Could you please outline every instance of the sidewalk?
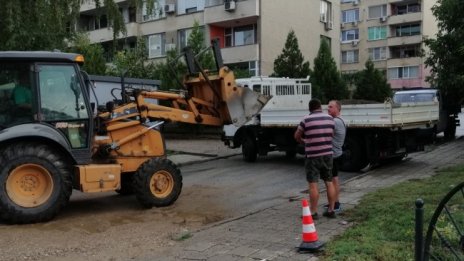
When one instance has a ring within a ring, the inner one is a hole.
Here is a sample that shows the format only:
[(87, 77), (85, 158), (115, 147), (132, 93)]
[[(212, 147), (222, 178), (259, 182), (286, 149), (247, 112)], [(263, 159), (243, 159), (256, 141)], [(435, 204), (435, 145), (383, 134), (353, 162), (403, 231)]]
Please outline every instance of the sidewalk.
[[(140, 257), (136, 260), (285, 260), (319, 260), (316, 256), (307, 253), (301, 254), (296, 251), (296, 247), (301, 244), (301, 202), (297, 200), (278, 205), (244, 216), (228, 220), (205, 227), (193, 233), (191, 238), (177, 242), (167, 251), (155, 257), (151, 256)], [(428, 177), (434, 174), (436, 170), (457, 164), (464, 163), (464, 140), (462, 138), (450, 143), (443, 144), (428, 151), (412, 154), (409, 159), (401, 163), (384, 168), (375, 169), (347, 181), (342, 186), (341, 199), (344, 210), (354, 207), (364, 194), (411, 179), (419, 179)], [(319, 218), (315, 223), (320, 241), (328, 242), (333, 237), (340, 234), (352, 224), (343, 219), (343, 215), (339, 215), (336, 219)], [(213, 146), (212, 148), (199, 149), (194, 147), (196, 151), (226, 156), (232, 155)], [(178, 164), (188, 164), (188, 158), (179, 159)], [(175, 147), (173, 142), (167, 141), (167, 147)], [(326, 203), (325, 197), (321, 194), (321, 205)], [(196, 161), (198, 156), (192, 156), (190, 160)], [(414, 204), (415, 199), (411, 199), (411, 204)]]

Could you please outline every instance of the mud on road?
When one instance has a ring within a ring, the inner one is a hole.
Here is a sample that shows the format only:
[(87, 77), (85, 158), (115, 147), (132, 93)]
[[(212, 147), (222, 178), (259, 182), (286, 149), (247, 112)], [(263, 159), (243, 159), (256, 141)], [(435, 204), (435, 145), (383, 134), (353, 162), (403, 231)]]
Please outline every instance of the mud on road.
[(128, 260), (142, 252), (156, 253), (173, 244), (177, 241), (189, 237), (192, 231), (210, 223), (225, 219), (232, 215), (225, 210), (207, 199), (214, 197), (215, 189), (206, 187), (190, 187), (183, 190), (182, 195), (174, 205), (164, 208), (142, 209), (139, 205), (134, 196), (121, 196), (115, 193), (96, 194), (92, 195), (79, 193), (75, 191), (68, 206), (52, 221), (45, 223), (26, 225), (12, 225), (0, 224), (0, 260)]

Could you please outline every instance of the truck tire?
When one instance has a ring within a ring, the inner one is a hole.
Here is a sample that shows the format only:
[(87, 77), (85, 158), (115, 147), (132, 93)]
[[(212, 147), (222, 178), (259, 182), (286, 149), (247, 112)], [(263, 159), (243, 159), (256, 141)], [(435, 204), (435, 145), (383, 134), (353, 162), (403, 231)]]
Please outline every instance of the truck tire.
[(342, 163), (340, 169), (344, 171), (358, 171), (367, 165), (368, 161), (365, 152), (363, 148), (363, 143), (361, 139), (357, 137), (347, 137), (343, 146), (343, 154)]
[(167, 159), (161, 158), (152, 158), (143, 163), (137, 170), (134, 176), (133, 188), (137, 199), (144, 208), (159, 207), (167, 206), (173, 204), (180, 195), (182, 187), (182, 177), (180, 171), (174, 163)]
[(5, 221), (12, 224), (34, 223), (47, 221), (53, 218), (69, 201), (72, 191), (72, 175), (69, 166), (63, 157), (59, 156), (59, 154), (48, 146), (36, 143), (23, 143), (11, 145), (4, 150), (0, 159), (0, 166), (2, 166), (0, 173), (0, 218)]
[(123, 173), (125, 174), (121, 174), (121, 188), (116, 190), (117, 193), (121, 195), (130, 195), (134, 194), (133, 183), (133, 181), (134, 173)]
[(450, 116), (449, 118), (448, 116), (446, 128), (444, 131), (444, 136), (446, 140), (452, 140), (455, 138), (456, 130), (456, 121), (454, 117)]
[(297, 153), (296, 149), (289, 149), (285, 151), (285, 158), (288, 159), (293, 159), (295, 158)]
[(247, 162), (255, 162), (257, 158), (258, 150), (256, 142), (253, 137), (253, 136), (246, 134), (245, 134), (243, 139), (242, 142), (242, 150), (243, 160)]

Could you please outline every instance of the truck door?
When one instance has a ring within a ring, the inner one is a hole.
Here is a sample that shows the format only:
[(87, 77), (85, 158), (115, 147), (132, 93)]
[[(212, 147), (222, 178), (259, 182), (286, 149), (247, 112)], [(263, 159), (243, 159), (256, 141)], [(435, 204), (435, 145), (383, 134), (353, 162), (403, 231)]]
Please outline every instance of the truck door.
[(40, 116), (41, 120), (52, 125), (58, 130), (64, 134), (73, 150), (88, 149), (90, 142), (90, 124), (88, 103), (84, 96), (85, 88), (83, 88), (81, 80), (79, 76), (77, 67), (73, 64), (37, 64), (40, 105)]

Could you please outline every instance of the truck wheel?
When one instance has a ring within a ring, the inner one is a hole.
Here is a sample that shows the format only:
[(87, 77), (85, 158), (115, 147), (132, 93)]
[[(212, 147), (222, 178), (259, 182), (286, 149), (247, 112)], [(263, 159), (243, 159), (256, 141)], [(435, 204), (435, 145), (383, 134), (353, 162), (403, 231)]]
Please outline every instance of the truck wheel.
[(136, 197), (142, 206), (146, 208), (168, 206), (175, 202), (181, 193), (182, 185), (182, 177), (180, 171), (174, 163), (167, 159), (159, 158), (153, 158), (148, 160), (139, 167), (134, 176), (134, 180), (133, 187)]
[(343, 149), (343, 154), (342, 163), (340, 169), (346, 171), (358, 171), (362, 168), (366, 166), (368, 162), (367, 158), (363, 149), (363, 143), (357, 138), (347, 137), (344, 144)]
[(452, 140), (455, 138), (456, 130), (456, 125), (455, 118), (453, 117), (448, 117), (447, 122), (446, 128), (444, 131), (444, 136), (446, 140)]
[(52, 219), (68, 202), (72, 192), (72, 179), (71, 172), (65, 160), (57, 153), (49, 147), (41, 144), (33, 143), (20, 143), (8, 147), (4, 150), (0, 159), (0, 166), (2, 166), (0, 173), (0, 217), (7, 222), (16, 224), (42, 222)]
[(134, 173), (123, 173), (125, 174), (121, 174), (121, 188), (116, 190), (117, 193), (121, 195), (132, 195), (134, 192), (133, 185), (133, 181)]
[(297, 151), (293, 149), (288, 149), (290, 150), (286, 150), (285, 155), (286, 159), (294, 159), (297, 153)]
[(242, 142), (242, 150), (243, 160), (247, 162), (255, 162), (257, 158), (258, 150), (256, 143), (251, 136), (247, 135), (246, 134)]

